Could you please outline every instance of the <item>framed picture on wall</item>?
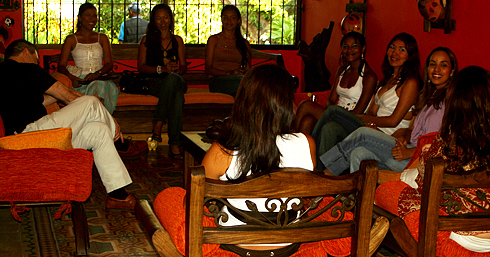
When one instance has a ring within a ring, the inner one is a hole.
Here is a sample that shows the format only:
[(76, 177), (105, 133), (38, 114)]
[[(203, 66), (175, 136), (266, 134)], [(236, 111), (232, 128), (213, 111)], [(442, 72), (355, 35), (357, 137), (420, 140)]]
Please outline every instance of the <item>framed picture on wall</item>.
[(20, 2), (17, 0), (0, 0), (0, 11), (15, 11), (19, 9), (20, 7)]

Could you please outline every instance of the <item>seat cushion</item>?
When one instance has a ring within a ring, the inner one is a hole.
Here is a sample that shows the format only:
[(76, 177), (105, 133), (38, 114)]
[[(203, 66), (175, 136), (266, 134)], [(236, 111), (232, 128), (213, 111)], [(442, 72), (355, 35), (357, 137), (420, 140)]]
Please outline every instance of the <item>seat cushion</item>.
[(54, 148), (62, 150), (68, 150), (73, 148), (71, 141), (72, 136), (72, 132), (71, 128), (59, 128), (57, 129), (43, 130), (24, 133), (19, 134), (0, 138), (0, 148), (6, 149), (17, 150), (32, 148)]
[[(185, 100), (185, 104), (215, 103), (226, 104), (234, 104), (234, 99), (232, 96), (220, 93), (202, 92), (196, 92), (194, 93), (188, 93), (184, 94)], [(150, 95), (126, 94), (121, 92), (118, 96), (117, 102), (117, 106), (147, 105), (152, 106), (157, 105), (158, 101), (158, 98)]]
[(89, 151), (81, 149), (62, 150), (54, 149), (38, 149), (12, 150), (0, 149), (0, 173), (2, 177), (0, 181), (0, 201), (31, 201), (35, 202), (50, 201), (65, 201), (69, 200), (82, 202), (88, 199), (90, 195), (92, 187), (92, 177), (93, 155)]

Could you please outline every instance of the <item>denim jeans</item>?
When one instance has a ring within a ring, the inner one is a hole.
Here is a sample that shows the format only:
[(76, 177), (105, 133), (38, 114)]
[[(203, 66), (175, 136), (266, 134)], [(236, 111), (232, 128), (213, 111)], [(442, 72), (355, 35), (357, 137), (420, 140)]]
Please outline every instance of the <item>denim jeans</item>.
[(347, 110), (339, 106), (330, 106), (322, 115), (316, 124), (311, 135), (315, 141), (317, 151), (317, 169), (324, 169), (322, 161), (318, 158), (331, 149), (359, 127), (365, 126), (364, 122)]
[(184, 101), (185, 103), (184, 95), (187, 90), (187, 84), (181, 76), (175, 73), (171, 73), (163, 78), (161, 77), (153, 77), (147, 78), (149, 85), (149, 94), (159, 98), (154, 116), (152, 121), (163, 121), (165, 125), (168, 120), (168, 129), (169, 145), (180, 145), (180, 133), (182, 130), (182, 120)]
[(209, 87), (210, 92), (214, 92), (227, 94), (230, 95), (235, 98), (237, 91), (239, 87), (240, 83), (244, 76), (242, 75), (228, 75), (226, 76), (220, 76), (214, 77), (210, 80)]
[[(350, 172), (352, 173), (359, 170), (360, 164), (362, 160), (377, 160), (380, 169), (386, 169), (394, 171), (403, 171), (410, 159), (399, 161), (393, 158), (391, 151), (396, 145), (396, 140), (395, 138), (380, 131), (366, 127), (361, 127), (348, 136), (341, 142), (320, 157), (320, 159), (328, 170), (334, 175), (338, 175), (350, 167)], [(407, 145), (408, 148), (412, 147), (411, 145)]]

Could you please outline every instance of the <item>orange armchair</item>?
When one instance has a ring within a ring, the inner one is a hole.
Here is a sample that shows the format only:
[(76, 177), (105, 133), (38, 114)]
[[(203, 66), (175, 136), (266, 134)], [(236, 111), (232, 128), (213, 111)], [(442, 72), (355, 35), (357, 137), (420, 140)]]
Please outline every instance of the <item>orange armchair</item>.
[[(82, 203), (87, 200), (91, 193), (92, 187), (92, 177), (93, 155), (88, 150), (78, 149), (63, 150), (52, 148), (43, 148), (36, 143), (32, 136), (42, 137), (44, 140), (50, 137), (57, 137), (60, 131), (65, 135), (65, 140), (71, 145), (71, 129), (61, 129), (49, 131), (26, 133), (6, 137), (2, 120), (0, 116), (0, 173), (2, 177), (0, 181), (0, 200), (1, 206), (10, 206), (12, 215), (16, 220), (20, 221), (18, 214), (29, 209), (25, 206), (33, 205), (62, 204), (55, 218), (61, 217), (61, 212), (71, 213), (74, 226), (76, 249), (76, 255), (87, 255), (89, 246), (88, 227), (86, 216)], [(18, 149), (21, 144), (25, 145), (24, 149)], [(12, 148), (8, 145), (14, 143)]]

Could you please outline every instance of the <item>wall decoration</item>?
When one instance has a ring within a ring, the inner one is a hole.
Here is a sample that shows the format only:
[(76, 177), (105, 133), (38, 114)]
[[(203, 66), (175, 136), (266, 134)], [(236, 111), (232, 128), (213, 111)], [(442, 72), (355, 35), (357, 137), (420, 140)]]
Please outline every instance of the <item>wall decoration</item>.
[(4, 58), (5, 50), (8, 44), (12, 41), (13, 35), (13, 25), (15, 24), (15, 20), (8, 16), (4, 16), (6, 17), (0, 17), (0, 62), (4, 60)]
[(349, 12), (343, 19), (341, 23), (341, 31), (344, 35), (352, 31), (358, 32), (365, 35), (366, 28), (365, 30), (366, 19), (365, 14), (367, 10), (367, 0), (351, 0), (346, 6), (346, 12)]
[(0, 11), (15, 11), (19, 9), (20, 9), (20, 2), (17, 0), (0, 0)]
[(418, 8), (420, 13), (425, 19), (424, 24), (424, 31), (429, 32), (431, 28), (435, 28), (444, 29), (444, 33), (447, 34), (451, 33), (451, 30), (455, 30), (455, 21), (451, 19), (452, 17), (452, 0), (417, 0), (418, 4)]

